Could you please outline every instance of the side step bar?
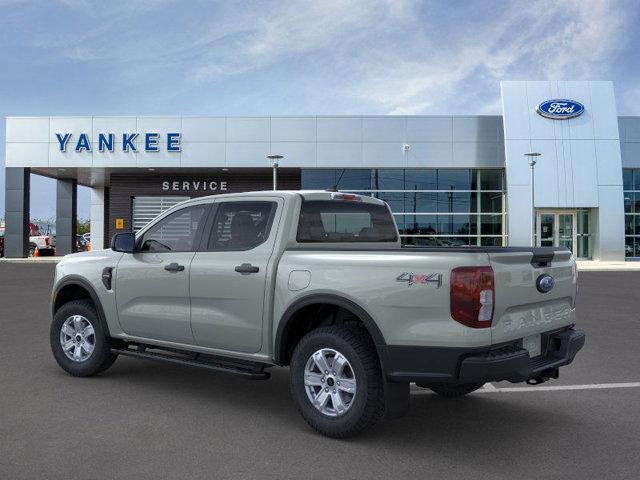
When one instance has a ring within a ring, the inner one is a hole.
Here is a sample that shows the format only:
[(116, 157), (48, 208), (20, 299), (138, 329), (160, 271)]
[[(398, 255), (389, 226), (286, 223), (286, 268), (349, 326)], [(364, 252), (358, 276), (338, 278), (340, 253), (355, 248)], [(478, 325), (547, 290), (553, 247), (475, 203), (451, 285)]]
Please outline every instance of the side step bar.
[(270, 374), (264, 370), (267, 365), (262, 363), (252, 362), (245, 361), (190, 352), (185, 352), (174, 350), (148, 351), (147, 349), (157, 349), (157, 347), (136, 344), (132, 345), (111, 349), (111, 353), (122, 355), (151, 360), (155, 360), (178, 365), (202, 368), (243, 377), (248, 379), (263, 380), (270, 378)]

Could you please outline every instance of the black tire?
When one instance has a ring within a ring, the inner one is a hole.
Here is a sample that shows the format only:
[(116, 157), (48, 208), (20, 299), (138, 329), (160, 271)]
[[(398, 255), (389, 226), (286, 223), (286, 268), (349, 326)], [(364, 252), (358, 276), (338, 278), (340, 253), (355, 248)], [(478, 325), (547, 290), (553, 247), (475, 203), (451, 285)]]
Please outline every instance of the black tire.
[[(290, 391), (300, 413), (309, 425), (323, 435), (334, 438), (346, 438), (357, 434), (373, 426), (384, 415), (384, 389), (380, 366), (375, 346), (366, 331), (356, 327), (330, 326), (316, 329), (305, 335), (296, 346), (292, 356), (290, 372)], [(304, 381), (306, 363), (316, 350), (330, 347), (345, 356), (352, 368), (356, 381), (356, 393), (347, 411), (339, 416), (328, 416), (316, 409), (308, 398)]]
[(36, 248), (37, 248), (35, 244), (30, 244), (29, 247), (29, 251), (28, 255), (29, 257), (33, 257), (35, 253)]
[[(55, 359), (62, 369), (74, 376), (85, 377), (98, 374), (109, 368), (117, 360), (117, 355), (111, 352), (112, 340), (106, 336), (104, 327), (94, 306), (90, 300), (74, 300), (65, 304), (55, 313), (50, 330), (50, 344)], [(90, 323), (94, 331), (94, 347), (90, 356), (85, 361), (75, 361), (67, 357), (62, 347), (60, 338), (62, 326), (68, 318), (76, 315), (81, 315)]]
[(428, 388), (430, 389), (439, 395), (446, 398), (454, 398), (466, 395), (481, 388), (485, 383), (471, 383), (449, 384), (425, 384), (417, 383), (418, 387)]

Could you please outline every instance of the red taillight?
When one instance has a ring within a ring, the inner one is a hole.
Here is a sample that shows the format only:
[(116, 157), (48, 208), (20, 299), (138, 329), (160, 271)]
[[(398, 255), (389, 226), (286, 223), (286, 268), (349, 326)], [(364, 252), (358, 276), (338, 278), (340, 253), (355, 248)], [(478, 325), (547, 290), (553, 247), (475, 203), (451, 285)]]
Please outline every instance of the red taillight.
[(44, 240), (46, 245), (49, 246), (49, 237), (45, 237)]
[(459, 267), (452, 270), (450, 285), (450, 306), (452, 318), (462, 324), (472, 328), (487, 328), (491, 326), (494, 307), (494, 274), (491, 267)]

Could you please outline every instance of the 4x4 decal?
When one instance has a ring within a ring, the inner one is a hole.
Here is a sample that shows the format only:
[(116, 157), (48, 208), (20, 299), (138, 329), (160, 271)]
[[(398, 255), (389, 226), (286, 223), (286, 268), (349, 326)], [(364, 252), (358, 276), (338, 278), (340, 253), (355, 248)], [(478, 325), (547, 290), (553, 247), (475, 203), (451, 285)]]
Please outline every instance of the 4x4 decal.
[(431, 284), (435, 284), (437, 289), (442, 286), (442, 273), (429, 273), (425, 274), (421, 273), (405, 272), (396, 277), (396, 281), (401, 282), (407, 282), (407, 286), (410, 287), (415, 284), (422, 285)]

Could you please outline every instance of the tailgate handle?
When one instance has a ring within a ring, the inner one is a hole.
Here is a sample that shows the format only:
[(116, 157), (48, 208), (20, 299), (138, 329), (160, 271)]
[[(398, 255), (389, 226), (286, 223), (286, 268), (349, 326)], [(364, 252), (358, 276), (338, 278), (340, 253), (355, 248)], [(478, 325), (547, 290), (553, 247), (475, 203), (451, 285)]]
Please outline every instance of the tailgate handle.
[(531, 259), (531, 265), (535, 268), (550, 267), (554, 256), (554, 251), (549, 252), (544, 249), (533, 249), (533, 255)]

